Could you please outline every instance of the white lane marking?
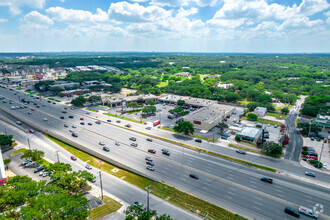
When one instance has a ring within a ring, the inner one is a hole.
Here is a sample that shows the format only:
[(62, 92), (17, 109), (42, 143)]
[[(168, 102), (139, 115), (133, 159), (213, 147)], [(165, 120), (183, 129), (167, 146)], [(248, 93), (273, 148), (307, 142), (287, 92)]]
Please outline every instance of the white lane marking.
[(227, 198), (232, 199), (232, 197), (230, 196), (226, 196), (228, 195), (224, 196)]
[(261, 210), (260, 208), (253, 206), (252, 207), (256, 209)]
[(259, 205), (262, 206), (262, 204), (258, 202), (255, 201), (253, 202)]
[(226, 192), (233, 195), (235, 195), (237, 194), (230, 191)]
[(256, 196), (255, 197), (255, 198), (261, 201), (263, 200), (263, 199)]

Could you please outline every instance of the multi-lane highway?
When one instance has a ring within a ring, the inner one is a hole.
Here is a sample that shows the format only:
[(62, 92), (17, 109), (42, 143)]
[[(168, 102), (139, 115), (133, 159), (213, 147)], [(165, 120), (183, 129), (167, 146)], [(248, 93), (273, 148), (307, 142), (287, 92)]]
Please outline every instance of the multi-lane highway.
[[(68, 109), (66, 115), (61, 112), (65, 106), (49, 103), (45, 100), (33, 100), (41, 106), (34, 111), (29, 110), (35, 106), (30, 104), (29, 108), (10, 110), (11, 104), (1, 104), (1, 108), (33, 126), (41, 128), (45, 132), (54, 132), (59, 135), (72, 140), (97, 152), (106, 155), (113, 160), (119, 161), (135, 170), (153, 178), (167, 183), (198, 197), (251, 218), (264, 219), (272, 219), (275, 215), (282, 219), (289, 218), (283, 211), (286, 205), (295, 207), (302, 205), (312, 208), (318, 203), (328, 208), (330, 204), (329, 188), (325, 188), (280, 175), (257, 170), (225, 160), (193, 151), (170, 143), (155, 139), (151, 142), (146, 141), (147, 136), (115, 126), (111, 123), (103, 122), (99, 125), (95, 123), (96, 115), (86, 115), (83, 111)], [(155, 171), (145, 170), (145, 155), (153, 156)], [(13, 105), (17, 105), (18, 98), (11, 91), (0, 89), (0, 95), (17, 102)], [(260, 181), (260, 176), (268, 176), (274, 179), (274, 184), (270, 184)], [(138, 147), (132, 147), (129, 138), (133, 136), (137, 138)], [(170, 150), (171, 156), (165, 156), (160, 153), (164, 147)], [(110, 152), (103, 151), (99, 141), (105, 142), (105, 146), (110, 147)], [(189, 178), (189, 173), (196, 173), (201, 177), (197, 180)], [(151, 155), (146, 152), (150, 147), (157, 151), (156, 155)], [(249, 159), (260, 159), (254, 155), (237, 156)], [(329, 182), (329, 176), (322, 174), (320, 181)], [(75, 130), (79, 138), (72, 138), (70, 130)], [(233, 154), (234, 150), (223, 148), (221, 153), (229, 152)], [(329, 216), (330, 210), (324, 209), (323, 214)], [(205, 143), (203, 147), (216, 147), (211, 144)], [(98, 120), (108, 116), (97, 115)], [(67, 115), (73, 115), (74, 119), (69, 119)], [(120, 142), (120, 146), (115, 145), (116, 140)], [(64, 124), (68, 124), (68, 128), (64, 128)], [(72, 124), (78, 127), (72, 129)], [(133, 124), (134, 128), (140, 126)], [(59, 119), (64, 115), (64, 120)], [(80, 125), (83, 120), (85, 125)], [(154, 128), (150, 131), (156, 132)], [(47, 117), (47, 121), (42, 120)], [(81, 116), (85, 119), (80, 120)], [(193, 142), (186, 140), (187, 143)], [(303, 176), (303, 178), (312, 178)], [(88, 123), (92, 123), (91, 127)]]

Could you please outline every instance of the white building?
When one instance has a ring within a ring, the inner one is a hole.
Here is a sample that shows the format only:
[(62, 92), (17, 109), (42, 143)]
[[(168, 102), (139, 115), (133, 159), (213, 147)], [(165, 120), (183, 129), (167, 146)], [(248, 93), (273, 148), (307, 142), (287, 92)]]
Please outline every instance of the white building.
[(219, 83), (217, 86), (217, 87), (222, 89), (227, 90), (234, 85), (231, 83), (225, 84)]

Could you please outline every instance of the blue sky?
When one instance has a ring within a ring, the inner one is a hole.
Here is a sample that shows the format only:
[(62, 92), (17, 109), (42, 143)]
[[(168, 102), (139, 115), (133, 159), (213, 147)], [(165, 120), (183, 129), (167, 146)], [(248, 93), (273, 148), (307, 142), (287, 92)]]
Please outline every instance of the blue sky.
[(0, 0), (0, 52), (18, 52), (103, 51), (190, 52), (264, 52), (268, 53), (323, 52), (330, 52), (330, 5), (329, 0), (128, 0), (124, 1), (110, 0)]

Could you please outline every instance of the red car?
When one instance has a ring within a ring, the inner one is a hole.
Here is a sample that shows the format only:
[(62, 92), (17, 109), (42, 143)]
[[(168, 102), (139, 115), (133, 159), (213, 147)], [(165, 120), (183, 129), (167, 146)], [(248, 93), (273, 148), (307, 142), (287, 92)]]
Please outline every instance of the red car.
[(73, 156), (71, 156), (71, 159), (74, 161), (78, 160), (77, 159), (77, 157)]
[(153, 149), (148, 149), (148, 152), (151, 153), (155, 154), (157, 152)]
[(35, 109), (33, 108), (30, 109), (33, 111), (35, 111)]
[(84, 118), (80, 118), (80, 120), (84, 120)]
[(30, 134), (31, 133), (34, 133), (34, 130), (33, 129), (29, 129)]
[(318, 158), (314, 156), (307, 156), (307, 160), (308, 159), (318, 160)]

